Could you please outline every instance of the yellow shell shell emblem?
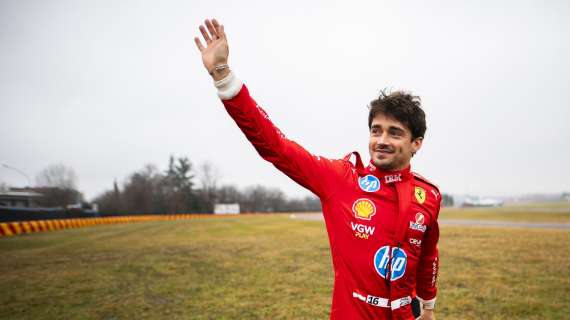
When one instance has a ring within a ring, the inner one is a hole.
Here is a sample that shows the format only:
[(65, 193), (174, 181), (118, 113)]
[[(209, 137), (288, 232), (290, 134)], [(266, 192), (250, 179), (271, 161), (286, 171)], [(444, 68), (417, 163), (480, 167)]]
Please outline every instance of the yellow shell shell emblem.
[(365, 199), (359, 199), (354, 202), (354, 203), (352, 208), (356, 218), (361, 219), (367, 220), (371, 220), (371, 217), (376, 213), (376, 209), (374, 204), (371, 200)]
[(425, 202), (426, 198), (426, 193), (424, 189), (416, 186), (414, 191), (415, 197), (418, 202), (418, 203), (422, 204)]

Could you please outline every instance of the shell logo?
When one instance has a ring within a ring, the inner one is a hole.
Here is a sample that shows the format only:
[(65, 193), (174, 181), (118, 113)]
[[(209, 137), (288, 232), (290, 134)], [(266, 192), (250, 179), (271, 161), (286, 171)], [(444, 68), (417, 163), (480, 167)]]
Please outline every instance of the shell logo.
[(356, 218), (366, 220), (371, 220), (371, 218), (376, 212), (376, 208), (374, 204), (371, 200), (363, 198), (355, 201), (352, 207), (353, 212), (354, 212)]

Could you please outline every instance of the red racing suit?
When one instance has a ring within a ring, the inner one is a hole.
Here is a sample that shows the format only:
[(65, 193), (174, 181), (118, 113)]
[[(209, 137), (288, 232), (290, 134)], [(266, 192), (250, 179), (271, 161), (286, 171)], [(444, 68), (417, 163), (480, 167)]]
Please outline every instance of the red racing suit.
[[(296, 182), (313, 192), (320, 198), (331, 250), (334, 273), (334, 286), (330, 319), (414, 319), (411, 309), (411, 300), (416, 296), (428, 305), (434, 305), (436, 294), (436, 280), (438, 269), (438, 254), (437, 245), (439, 234), (437, 221), (441, 197), (437, 187), (418, 175), (411, 172), (409, 167), (400, 171), (381, 171), (370, 164), (364, 168), (358, 153), (351, 153), (343, 159), (333, 160), (311, 154), (298, 144), (290, 140), (272, 123), (264, 110), (253, 100), (245, 86), (233, 74), (215, 83), (220, 97), (227, 111), (260, 155)], [(351, 155), (355, 155), (355, 163), (351, 162)]]

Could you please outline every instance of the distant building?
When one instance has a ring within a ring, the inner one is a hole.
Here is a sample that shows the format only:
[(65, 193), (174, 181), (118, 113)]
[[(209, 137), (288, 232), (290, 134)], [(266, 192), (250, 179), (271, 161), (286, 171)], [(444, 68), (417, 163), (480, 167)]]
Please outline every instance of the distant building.
[(500, 200), (496, 199), (486, 198), (466, 198), (461, 206), (466, 207), (499, 207), (503, 206), (504, 202)]
[(38, 203), (42, 196), (42, 194), (33, 191), (27, 190), (5, 190), (0, 192), (0, 207), (23, 208), (33, 208), (38, 207)]
[(214, 213), (217, 214), (239, 214), (240, 212), (240, 208), (239, 203), (233, 203), (231, 204), (216, 204), (214, 208)]

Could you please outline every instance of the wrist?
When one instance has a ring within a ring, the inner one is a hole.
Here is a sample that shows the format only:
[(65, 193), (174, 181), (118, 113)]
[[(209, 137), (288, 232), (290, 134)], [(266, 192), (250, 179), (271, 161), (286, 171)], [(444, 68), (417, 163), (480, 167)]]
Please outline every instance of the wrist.
[(243, 85), (243, 83), (238, 79), (234, 73), (230, 71), (227, 76), (220, 80), (215, 81), (214, 84), (218, 91), (218, 95), (220, 99), (225, 100), (231, 99), (237, 95), (240, 91)]
[(418, 298), (421, 304), (423, 310), (428, 310), (433, 311), (435, 308), (436, 298), (433, 298), (429, 300), (425, 300), (418, 296), (417, 298)]
[(214, 81), (218, 81), (223, 79), (227, 77), (230, 73), (231, 71), (228, 64), (224, 63), (225, 64), (220, 64), (216, 65), (213, 69), (209, 71), (209, 73), (212, 77)]

